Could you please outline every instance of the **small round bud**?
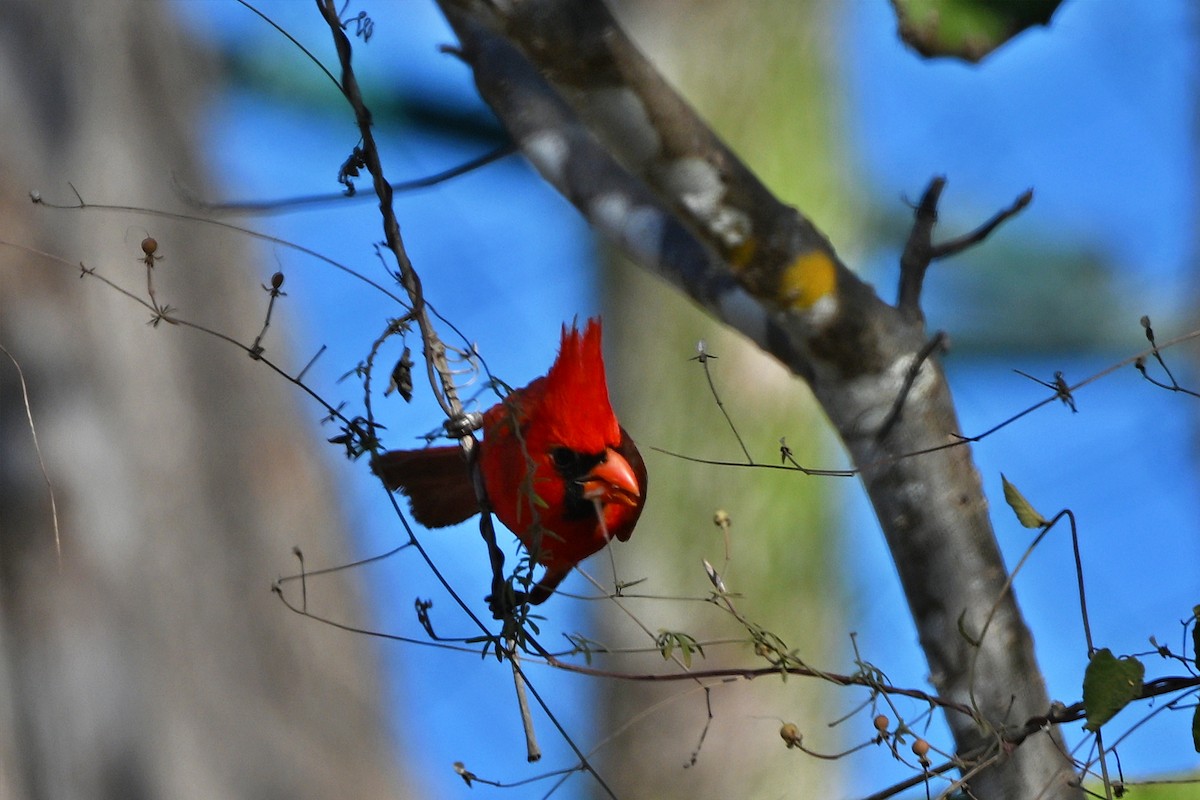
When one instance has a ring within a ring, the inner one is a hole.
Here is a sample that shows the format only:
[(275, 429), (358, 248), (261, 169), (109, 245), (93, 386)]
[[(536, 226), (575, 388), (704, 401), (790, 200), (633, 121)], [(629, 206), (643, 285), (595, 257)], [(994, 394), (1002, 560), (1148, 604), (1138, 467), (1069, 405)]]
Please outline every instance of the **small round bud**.
[(802, 742), (802, 735), (797, 726), (793, 723), (786, 723), (782, 725), (779, 733), (789, 749), (801, 746)]
[(723, 528), (729, 526), (731, 522), (731, 518), (728, 512), (722, 509), (719, 509), (714, 513), (713, 522), (715, 526)]
[(874, 717), (873, 724), (876, 730), (881, 734), (885, 734), (888, 730), (890, 723), (890, 719), (885, 715), (881, 714)]
[(152, 256), (157, 251), (158, 243), (153, 237), (148, 236), (141, 241), (141, 248), (144, 254), (148, 256)]
[(284, 282), (284, 276), (282, 272), (275, 272), (271, 278), (271, 285), (274, 290), (279, 290), (282, 286)]
[(916, 755), (922, 763), (928, 763), (927, 755), (930, 749), (930, 744), (926, 740), (919, 738), (914, 741), (911, 749), (914, 755)]
[(1151, 327), (1151, 321), (1148, 315), (1143, 315), (1139, 321), (1143, 328), (1148, 329)]

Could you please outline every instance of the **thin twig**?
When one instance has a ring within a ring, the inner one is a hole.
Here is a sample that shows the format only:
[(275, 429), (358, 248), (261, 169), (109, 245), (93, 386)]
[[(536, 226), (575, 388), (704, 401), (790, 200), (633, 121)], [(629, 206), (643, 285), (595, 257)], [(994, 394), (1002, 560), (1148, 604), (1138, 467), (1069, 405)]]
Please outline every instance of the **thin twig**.
[(340, 91), (342, 87), (328, 68), (309, 50), (290, 33), (271, 18), (246, 0), (235, 0), (241, 5), (257, 15), (283, 36), (307, 57)]
[(698, 355), (691, 359), (700, 363), (703, 369), (711, 394), (746, 458), (748, 464), (754, 464), (754, 460), (732, 420), (716, 389), (708, 363), (711, 358), (716, 360), (717, 356), (707, 352), (704, 341), (700, 340), (697, 345)]
[(261, 343), (269, 327), (274, 306), (277, 299), (286, 295), (281, 289), (284, 282), (284, 276), (282, 272), (275, 272), (272, 277), (270, 287), (262, 286), (268, 293), (269, 299), (264, 321), (263, 327), (251, 346), (252, 353), (261, 354), (263, 350)]
[(694, 766), (697, 762), (705, 741), (714, 719), (711, 698), (711, 686), (703, 686), (706, 706), (706, 720), (701, 732), (696, 746), (692, 752), (688, 763), (684, 765), (686, 769)]
[(846, 478), (853, 477), (859, 473), (857, 469), (821, 469), (807, 468), (793, 461), (790, 465), (786, 464), (773, 464), (758, 462), (753, 463), (737, 462), (691, 456), (655, 446), (649, 446), (650, 450), (689, 462), (713, 466), (794, 472), (817, 477), (841, 477)]
[(304, 368), (297, 374), (297, 380), (302, 380), (306, 373), (327, 350), (327, 345), (322, 344), (317, 351), (306, 364)]
[(32, 203), (55, 210), (116, 212), (125, 212), (159, 218), (211, 226), (237, 233), (259, 240), (287, 248), (311, 257), (363, 283), (401, 305), (407, 307), (407, 303), (390, 290), (351, 268), (317, 251), (285, 239), (227, 222), (193, 215), (134, 206), (85, 202), (76, 188), (68, 183), (77, 200), (76, 205), (66, 205), (49, 202), (36, 192), (31, 192)]
[(1160, 352), (1149, 316), (1143, 316), (1139, 320), (1144, 329), (1146, 338), (1151, 344), (1153, 356), (1170, 380), (1170, 384), (1164, 383), (1150, 376), (1145, 367), (1145, 359), (1139, 359), (1135, 362), (1135, 366), (1144, 379), (1154, 385), (1168, 390), (1185, 394), (1194, 397), (1200, 398), (1200, 392), (1187, 389), (1180, 385), (1167, 365)]
[(1014, 372), (1044, 387), (1055, 391), (1057, 399), (1061, 400), (1063, 404), (1069, 407), (1073, 413), (1077, 413), (1078, 409), (1070, 387), (1062, 371), (1055, 371), (1053, 383), (1042, 380), (1019, 369), (1013, 369)]
[(301, 582), (301, 608), (304, 613), (308, 612), (307, 595), (307, 575), (303, 553), (298, 545), (293, 548), (293, 553), (298, 560), (300, 567), (299, 577)]
[(385, 560), (412, 546), (412, 542), (406, 542), (383, 553), (335, 566), (288, 575), (277, 579), (276, 583), (283, 584), (307, 577), (309, 578), (321, 576), (359, 567)]
[[(248, 215), (288, 213), (318, 206), (353, 202), (373, 197), (367, 194), (348, 195), (343, 192), (326, 193), (261, 201), (238, 200), (215, 203), (202, 200), (178, 186), (188, 204), (210, 213)], [(403, 193), (432, 187), (477, 170), (517, 152), (516, 146), (511, 143), (505, 143), (483, 154), (458, 165), (430, 175), (390, 184), (394, 193)]]
[(1016, 198), (1010, 206), (998, 212), (990, 219), (971, 232), (934, 246), (931, 256), (931, 260), (936, 260), (951, 256), (971, 247), (981, 243), (1003, 223), (1023, 210), (1033, 201), (1033, 189), (1028, 189)]
[[(86, 267), (83, 263), (73, 264), (58, 256), (27, 246), (0, 240), (0, 246), (7, 246), (78, 270), (81, 278), (94, 278), (136, 303), (149, 310), (154, 311), (150, 303), (138, 295), (98, 272), (96, 268)], [(268, 358), (260, 356), (258, 360), (278, 375), (301, 390), (325, 409), (330, 418), (349, 424), (351, 421), (302, 380), (303, 371), (295, 377)], [(250, 347), (229, 335), (197, 323), (182, 319), (171, 318), (172, 324), (197, 331), (229, 343), (249, 355), (253, 355)]]
[(54, 487), (47, 470), (44, 460), (32, 412), (26, 379), (19, 361), (1, 344), (0, 350), (13, 364), (17, 372), (27, 421), (40, 471), (49, 493), (50, 508), (58, 570), (62, 572), (62, 553), (60, 528)]
[(537, 737), (529, 707), (526, 691), (526, 683), (519, 665), (519, 653), (515, 640), (510, 639), (507, 644), (507, 657), (511, 665), (516, 694), (527, 748), (527, 762), (532, 763), (539, 761), (542, 755), (537, 741)]

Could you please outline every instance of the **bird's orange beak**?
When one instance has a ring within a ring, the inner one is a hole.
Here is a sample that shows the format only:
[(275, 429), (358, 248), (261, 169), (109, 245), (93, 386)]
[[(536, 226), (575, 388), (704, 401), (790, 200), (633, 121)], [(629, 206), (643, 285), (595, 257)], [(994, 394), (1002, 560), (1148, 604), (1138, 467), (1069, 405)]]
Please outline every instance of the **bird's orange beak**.
[(584, 498), (591, 500), (598, 500), (602, 503), (615, 503), (628, 506), (636, 506), (641, 496), (641, 491), (636, 475), (627, 460), (610, 447), (606, 453), (606, 459), (581, 480)]

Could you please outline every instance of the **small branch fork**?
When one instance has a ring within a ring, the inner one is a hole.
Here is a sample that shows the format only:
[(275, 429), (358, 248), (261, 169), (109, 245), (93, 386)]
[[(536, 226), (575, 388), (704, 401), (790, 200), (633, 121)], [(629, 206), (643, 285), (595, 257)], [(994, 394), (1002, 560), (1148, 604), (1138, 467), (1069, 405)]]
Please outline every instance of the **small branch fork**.
[(1149, 375), (1146, 369), (1146, 356), (1139, 356), (1133, 364), (1145, 380), (1158, 387), (1193, 397), (1200, 398), (1200, 393), (1183, 387), (1178, 382), (1163, 358), (1149, 316), (1144, 316), (1140, 318), (1140, 323), (1152, 348), (1152, 355), (1169, 379), (1170, 383), (1166, 383), (1156, 379)]
[(937, 206), (946, 183), (945, 177), (937, 176), (931, 180), (915, 209), (913, 226), (900, 260), (901, 269), (897, 308), (911, 319), (924, 319), (920, 306), (920, 296), (926, 272), (933, 261), (955, 255), (982, 242), (1003, 223), (1027, 207), (1033, 199), (1033, 189), (1026, 190), (1008, 207), (998, 212), (976, 229), (961, 236), (936, 244), (932, 240), (933, 230), (937, 222)]

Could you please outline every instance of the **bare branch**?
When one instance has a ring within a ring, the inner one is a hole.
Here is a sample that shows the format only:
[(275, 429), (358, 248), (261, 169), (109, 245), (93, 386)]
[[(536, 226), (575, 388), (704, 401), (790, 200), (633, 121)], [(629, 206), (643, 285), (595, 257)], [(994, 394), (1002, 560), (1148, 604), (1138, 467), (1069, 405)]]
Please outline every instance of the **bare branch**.
[(986, 222), (971, 232), (939, 244), (933, 243), (932, 234), (937, 222), (937, 207), (946, 183), (945, 177), (939, 176), (931, 180), (914, 210), (914, 223), (900, 261), (901, 270), (897, 306), (903, 314), (915, 320), (924, 318), (920, 306), (920, 297), (926, 272), (933, 261), (954, 255), (983, 242), (995, 229), (1029, 205), (1033, 197), (1032, 188), (1023, 193), (1008, 207), (998, 212)]

